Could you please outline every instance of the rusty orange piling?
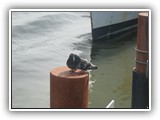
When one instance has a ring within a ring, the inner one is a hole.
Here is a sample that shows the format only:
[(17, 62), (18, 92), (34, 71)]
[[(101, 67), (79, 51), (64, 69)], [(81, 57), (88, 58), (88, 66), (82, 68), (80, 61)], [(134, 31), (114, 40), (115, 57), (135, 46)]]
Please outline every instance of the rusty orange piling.
[(149, 104), (149, 85), (148, 68), (149, 70), (148, 65), (149, 67), (148, 59), (149, 39), (148, 41), (149, 35), (149, 31), (148, 16), (149, 18), (148, 12), (142, 12), (144, 13), (139, 13), (138, 22), (137, 39), (136, 56), (136, 66), (133, 70), (132, 90), (132, 108), (137, 108), (146, 109), (150, 107)]
[(148, 54), (148, 47), (149, 49), (148, 40), (148, 12), (142, 12), (144, 13), (139, 13), (138, 24), (137, 39), (136, 55), (136, 72), (141, 73), (146, 73), (147, 66)]
[(70, 108), (68, 109), (75, 108), (87, 108), (88, 106), (88, 93), (89, 79), (89, 75), (87, 71), (76, 70), (75, 72), (72, 71), (66, 66), (62, 67), (60, 67), (53, 69), (50, 73), (50, 108)]

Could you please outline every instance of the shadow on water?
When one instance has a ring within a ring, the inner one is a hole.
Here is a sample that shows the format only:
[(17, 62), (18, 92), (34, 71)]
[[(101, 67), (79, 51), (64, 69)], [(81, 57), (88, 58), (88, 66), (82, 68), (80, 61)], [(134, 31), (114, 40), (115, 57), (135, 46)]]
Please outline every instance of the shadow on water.
[[(92, 59), (94, 59), (94, 55), (95, 57), (98, 53), (99, 55), (99, 51), (105, 49), (107, 49), (107, 51), (110, 50), (108, 51), (112, 50), (116, 50), (114, 49), (121, 47), (119, 46), (123, 46), (126, 42), (131, 41), (134, 37), (135, 39), (137, 31), (135, 30), (132, 31), (127, 33), (125, 33), (121, 35), (116, 36), (108, 37), (104, 39), (101, 39), (93, 41), (92, 45), (91, 54)], [(112, 52), (112, 54), (108, 54), (107, 56), (109, 55), (113, 55), (119, 53), (117, 52)]]
[(131, 87), (132, 73), (132, 69), (134, 65), (135, 50), (134, 50), (136, 43), (136, 31), (132, 31), (134, 32), (127, 33), (120, 36), (115, 36), (115, 38), (111, 38), (107, 40), (101, 40), (95, 41), (92, 43), (91, 54), (91, 61), (92, 63), (97, 65), (99, 70), (95, 70), (91, 71), (91, 77), (90, 81), (93, 83), (90, 89), (89, 103), (89, 107), (94, 108), (105, 108), (105, 107), (113, 98), (115, 101), (115, 107), (118, 108), (130, 108), (131, 96)]

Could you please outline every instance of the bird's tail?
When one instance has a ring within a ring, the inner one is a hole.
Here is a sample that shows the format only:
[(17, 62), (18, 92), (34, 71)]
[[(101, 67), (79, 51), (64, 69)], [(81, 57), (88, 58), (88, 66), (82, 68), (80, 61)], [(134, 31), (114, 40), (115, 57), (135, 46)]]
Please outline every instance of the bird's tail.
[(92, 64), (90, 67), (90, 69), (98, 69), (98, 67), (97, 66)]

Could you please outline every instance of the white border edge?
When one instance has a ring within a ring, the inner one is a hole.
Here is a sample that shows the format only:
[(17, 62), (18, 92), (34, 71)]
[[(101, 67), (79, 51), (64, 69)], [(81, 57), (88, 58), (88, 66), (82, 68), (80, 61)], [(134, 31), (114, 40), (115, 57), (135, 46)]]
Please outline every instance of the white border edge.
[[(151, 109), (151, 9), (10, 9), (9, 12), (9, 110), (12, 111), (150, 111)], [(43, 108), (41, 109), (40, 109), (36, 108), (38, 109), (33, 108), (29, 109), (12, 109), (11, 104), (12, 104), (11, 101), (11, 13), (14, 11), (44, 11), (44, 12), (49, 11), (55, 11), (53, 12), (60, 11), (58, 12), (63, 11), (63, 12), (67, 11), (65, 12), (73, 11), (78, 12), (85, 11), (83, 12), (96, 11), (148, 11), (149, 13), (149, 109), (122, 109), (124, 108), (120, 109), (102, 109), (104, 108), (100, 109), (52, 109), (48, 108), (44, 109)]]

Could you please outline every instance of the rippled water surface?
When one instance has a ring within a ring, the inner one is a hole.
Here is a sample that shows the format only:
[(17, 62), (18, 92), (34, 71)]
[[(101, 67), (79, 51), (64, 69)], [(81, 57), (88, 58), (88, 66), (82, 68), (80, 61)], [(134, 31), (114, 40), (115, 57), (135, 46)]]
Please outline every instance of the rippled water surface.
[(86, 59), (91, 60), (94, 64), (98, 65), (98, 70), (90, 71), (90, 78), (89, 101), (89, 107), (94, 108), (104, 108), (113, 98), (115, 101), (115, 108), (126, 108), (130, 107), (131, 101), (131, 89), (132, 69), (134, 65), (134, 58), (135, 54), (134, 49), (136, 41), (134, 36), (132, 36), (110, 42), (105, 41), (92, 43), (91, 31), (90, 14), (87, 12), (12, 12), (12, 108), (49, 108), (50, 89), (49, 86), (49, 73), (53, 68), (66, 65), (66, 61), (70, 53), (75, 53)]

